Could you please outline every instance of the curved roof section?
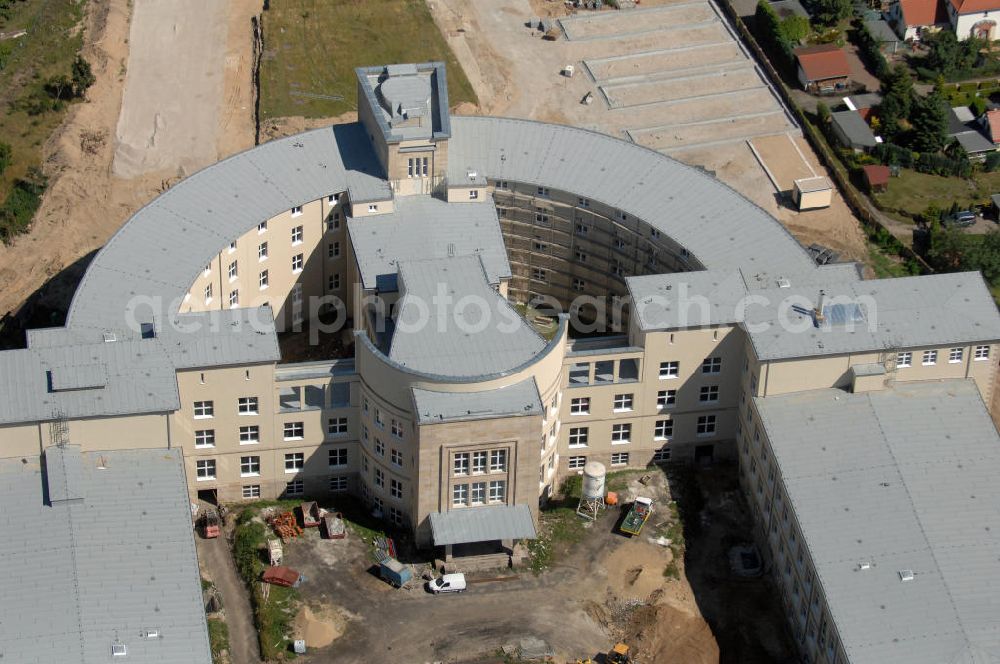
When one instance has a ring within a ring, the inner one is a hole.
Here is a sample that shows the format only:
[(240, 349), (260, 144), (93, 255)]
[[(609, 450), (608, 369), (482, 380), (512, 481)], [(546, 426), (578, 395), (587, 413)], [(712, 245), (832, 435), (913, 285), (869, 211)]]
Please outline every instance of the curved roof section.
[[(68, 328), (120, 328), (130, 300), (137, 296), (161, 298), (167, 315), (176, 314), (181, 299), (200, 270), (220, 249), (267, 218), (330, 194), (347, 190), (352, 203), (388, 198), (392, 195), (361, 124), (332, 126), (267, 143), (217, 163), (185, 179), (136, 213), (100, 251), (79, 285), (67, 319)], [(597, 200), (650, 223), (689, 250), (697, 264), (709, 268), (779, 273), (812, 267), (811, 261), (795, 240), (773, 217), (706, 173), (648, 149), (588, 130), (528, 121), (481, 117), (454, 117), (449, 152), (449, 175), (462, 179), (470, 168), (490, 177), (545, 185)]]

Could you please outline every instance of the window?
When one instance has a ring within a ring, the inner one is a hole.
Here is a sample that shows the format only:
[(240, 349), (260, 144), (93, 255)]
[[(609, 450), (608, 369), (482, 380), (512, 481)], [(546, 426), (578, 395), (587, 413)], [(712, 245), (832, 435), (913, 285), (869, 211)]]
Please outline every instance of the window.
[(989, 357), (990, 346), (986, 345), (976, 346), (974, 353), (974, 360), (976, 361), (987, 360)]
[(384, 458), (385, 452), (384, 444), (379, 438), (375, 438), (374, 449), (375, 453), (380, 456)]
[(304, 482), (300, 479), (296, 479), (286, 483), (285, 496), (300, 496), (304, 494)]
[(296, 440), (304, 438), (304, 422), (285, 422), (283, 428), (283, 434), (284, 440)]
[(582, 447), (588, 445), (589, 431), (589, 427), (576, 427), (574, 428), (570, 428), (569, 433), (569, 447)]
[(535, 241), (533, 244), (533, 251), (545, 251), (549, 248), (547, 244), (541, 242)]
[(537, 193), (538, 195), (547, 196), (551, 193), (548, 187), (538, 186), (537, 189)]
[(617, 236), (614, 240), (614, 247), (620, 250), (625, 248), (626, 244), (624, 239)]
[(237, 289), (230, 292), (228, 300), (230, 308), (238, 307), (239, 303), (239, 293), (238, 289)]
[(231, 253), (235, 251), (237, 247), (237, 242), (238, 241), (234, 240), (230, 242), (230, 244), (228, 250)]
[(623, 423), (621, 424), (614, 424), (612, 427), (612, 443), (626, 443), (630, 442), (631, 432), (631, 423)]
[(578, 205), (582, 207), (589, 207), (589, 203), (590, 203), (589, 199), (584, 198), (579, 196), (578, 201)]
[(472, 474), (482, 474), (486, 472), (487, 460), (487, 451), (480, 451), (472, 453)]
[(382, 513), (384, 508), (382, 498), (375, 496), (373, 496), (372, 501), (372, 505), (374, 510), (379, 513)]
[(697, 422), (697, 435), (702, 436), (713, 435), (716, 430), (716, 415), (705, 415), (703, 416), (699, 416)]
[(458, 484), (453, 487), (452, 504), (454, 506), (466, 506), (469, 504), (468, 489), (468, 484)]
[(336, 230), (340, 228), (340, 212), (335, 212), (330, 215), (327, 220), (327, 230), (332, 231)]
[(652, 239), (653, 238), (659, 238), (661, 234), (659, 230), (652, 227), (650, 231)]
[(570, 456), (568, 460), (568, 468), (572, 470), (578, 469), (582, 469), (586, 464), (587, 456)]
[(205, 303), (207, 304), (211, 302), (213, 298), (213, 284), (207, 284), (204, 290), (204, 295)]
[(937, 360), (937, 350), (928, 350), (923, 352), (923, 357), (922, 364), (926, 366), (927, 365), (935, 365)]
[(611, 456), (611, 466), (623, 466), (628, 465), (629, 461), (629, 453), (622, 452), (620, 453), (613, 453)]
[(631, 411), (633, 408), (633, 394), (629, 393), (630, 394), (619, 394), (614, 396), (613, 406), (614, 412)]
[(710, 357), (703, 360), (702, 369), (702, 374), (717, 374), (721, 372), (722, 357)]
[(584, 291), (586, 287), (584, 280), (578, 278), (574, 278), (572, 283), (573, 285), (573, 289), (580, 292)]
[(492, 503), (502, 503), (506, 501), (506, 481), (502, 480), (494, 480), (489, 483), (489, 501)]
[(304, 465), (304, 453), (286, 453), (284, 456), (285, 472), (296, 472), (303, 469)]
[(302, 206), (294, 206), (291, 211), (291, 215), (294, 217), (301, 215), (303, 210)]
[(654, 463), (660, 463), (668, 461), (671, 459), (671, 449), (669, 445), (665, 445), (660, 448), (654, 451), (653, 459)]
[(340, 287), (340, 276), (338, 272), (329, 276), (328, 281), (328, 290), (338, 290)]
[(901, 352), (897, 354), (896, 364), (897, 368), (902, 368), (911, 367), (912, 357), (912, 352)]
[(384, 421), (382, 418), (382, 414), (379, 408), (376, 407), (374, 410), (374, 422), (377, 427), (384, 430)]
[(962, 361), (963, 357), (963, 348), (951, 348), (949, 351), (949, 363), (957, 363)]
[(298, 254), (292, 257), (292, 272), (300, 272), (303, 268), (303, 254)]
[(302, 242), (303, 238), (303, 226), (295, 226), (291, 231), (291, 242), (293, 246), (298, 244)]
[(507, 450), (491, 450), (490, 467), (490, 472), (506, 472), (507, 468)]
[(259, 476), (260, 472), (260, 456), (242, 456), (240, 462), (241, 477), (254, 476)]
[(263, 290), (269, 287), (269, 275), (267, 270), (264, 270), (259, 273), (259, 289)]
[(200, 448), (215, 447), (215, 430), (197, 430), (195, 433), (195, 447)]
[(402, 467), (403, 463), (403, 456), (401, 452), (395, 448), (390, 449), (390, 457), (392, 464), (398, 467)]
[(485, 503), (486, 489), (486, 482), (477, 482), (471, 484), (471, 505), (480, 505)]
[(619, 260), (615, 259), (611, 270), (614, 275), (620, 277), (626, 277), (626, 271), (623, 263)]
[(374, 483), (376, 487), (384, 487), (384, 475), (383, 471), (379, 468), (375, 468), (374, 473)]
[(679, 374), (679, 361), (660, 362), (659, 375), (659, 379), (670, 379), (677, 378)]
[(392, 523), (398, 526), (402, 526), (404, 523), (404, 513), (396, 507), (390, 507), (389, 512), (389, 517)]
[(238, 401), (238, 411), (240, 415), (258, 415), (258, 397), (240, 397)]
[(398, 421), (394, 419), (391, 419), (391, 425), (390, 427), (392, 435), (397, 438), (403, 438), (403, 429), (402, 422)]
[(536, 212), (535, 218), (536, 222), (542, 224), (547, 225), (549, 222), (549, 215), (545, 214), (541, 212)]
[(214, 416), (214, 401), (196, 401), (194, 404), (194, 418), (209, 418)]
[(348, 433), (348, 417), (337, 417), (335, 418), (328, 418), (328, 434), (333, 435), (343, 435)]
[(239, 427), (239, 440), (240, 444), (254, 444), (260, 442), (259, 427), (258, 425), (251, 425), (249, 426), (243, 426)]
[(261, 495), (260, 490), (260, 485), (242, 485), (242, 499), (259, 499)]
[(262, 234), (267, 231), (267, 222), (266, 220), (259, 223), (257, 229), (259, 234)]
[(258, 249), (258, 257), (259, 261), (267, 260), (268, 256), (268, 242), (264, 242), (259, 244)]
[(581, 397), (571, 399), (571, 414), (590, 414), (590, 397)]
[(575, 223), (575, 231), (577, 235), (583, 236), (588, 234), (589, 230), (588, 225), (581, 223)]
[(342, 467), (348, 465), (348, 452), (347, 448), (333, 448), (328, 451), (328, 465), (332, 467)]
[(368, 212), (370, 213), (377, 212), (378, 208), (378, 204), (369, 204), (368, 207)]
[(542, 281), (546, 281), (546, 270), (539, 268), (532, 268), (532, 279)]
[(403, 495), (403, 486), (401, 481), (394, 479), (390, 479), (390, 494), (393, 498), (398, 499), (402, 499)]
[(468, 192), (469, 194), (469, 199), (472, 200), (476, 200), (478, 199), (479, 191), (474, 189)]
[(348, 477), (344, 476), (338, 476), (330, 478), (329, 490), (336, 493), (345, 492), (348, 490)]
[(584, 264), (587, 260), (587, 253), (580, 249), (575, 249), (575, 259)]
[(469, 475), (469, 459), (470, 455), (467, 453), (459, 453), (454, 455), (453, 462), (453, 475)]
[(234, 261), (228, 265), (228, 277), (229, 281), (235, 280), (238, 276), (238, 261)]
[(700, 391), (699, 399), (701, 402), (716, 403), (719, 399), (719, 386), (715, 385), (709, 386), (701, 386)]
[(663, 440), (668, 438), (673, 435), (673, 424), (672, 420), (656, 420), (654, 428), (654, 439)]
[(676, 404), (676, 390), (660, 390), (657, 394), (657, 408), (662, 409)]
[(328, 258), (335, 258), (340, 256), (340, 241), (329, 243), (328, 248)]
[(216, 479), (216, 461), (213, 459), (200, 459), (196, 461), (196, 473), (197, 481), (212, 480)]

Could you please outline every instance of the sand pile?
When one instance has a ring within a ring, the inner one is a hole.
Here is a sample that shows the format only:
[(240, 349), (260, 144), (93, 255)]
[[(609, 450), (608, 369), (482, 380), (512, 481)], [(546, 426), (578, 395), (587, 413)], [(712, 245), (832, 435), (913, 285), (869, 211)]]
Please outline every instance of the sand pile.
[(717, 664), (719, 660), (719, 649), (709, 626), (701, 617), (691, 615), (666, 604), (639, 607), (633, 613), (625, 632), (624, 639), (640, 661), (661, 664)]
[(314, 612), (310, 607), (304, 605), (297, 615), (294, 624), (296, 638), (305, 640), (308, 648), (322, 648), (329, 645), (343, 634), (346, 623), (346, 619), (335, 609), (318, 609)]

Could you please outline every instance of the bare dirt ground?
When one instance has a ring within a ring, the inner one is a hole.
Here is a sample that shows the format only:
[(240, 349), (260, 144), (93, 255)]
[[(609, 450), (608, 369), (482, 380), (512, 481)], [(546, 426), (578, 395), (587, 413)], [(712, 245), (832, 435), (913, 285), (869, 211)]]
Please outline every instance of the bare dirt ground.
[[(469, 591), (453, 596), (431, 596), (418, 578), (398, 591), (376, 577), (368, 544), (352, 529), (345, 540), (322, 540), (314, 529), (285, 545), (284, 562), (308, 577), (300, 592), (304, 608), (296, 622), (297, 636), (305, 636), (309, 650), (302, 662), (472, 662), (526, 638), (542, 639), (556, 655), (554, 661), (572, 661), (601, 654), (618, 640), (627, 639), (642, 664), (769, 663), (788, 659), (792, 651), (772, 587), (766, 578), (743, 579), (729, 572), (728, 548), (749, 538), (747, 509), (736, 491), (734, 466), (699, 470), (682, 490), (672, 471), (669, 478), (658, 469), (628, 474), (623, 497), (640, 493), (655, 497), (655, 511), (642, 536), (626, 539), (615, 530), (622, 513), (616, 508), (607, 509), (576, 544), (557, 542), (554, 564), (538, 576), (527, 570), (501, 570), (468, 574)], [(649, 540), (678, 518), (666, 503), (674, 490), (690, 492), (692, 485), (700, 498), (685, 519), (683, 531), (688, 550), (679, 562), (677, 580), (663, 574), (672, 557), (671, 549)], [(400, 559), (413, 566), (416, 576), (428, 568), (426, 560), (401, 541)], [(645, 486), (637, 482), (646, 473), (650, 478)], [(309, 630), (320, 640), (317, 644), (309, 638)]]
[(257, 637), (251, 614), (248, 595), (245, 587), (237, 574), (226, 538), (204, 539), (195, 533), (198, 557), (202, 576), (212, 582), (221, 596), (225, 620), (229, 628), (230, 642), (230, 660), (235, 664), (259, 664), (260, 660), (258, 652)]
[[(211, 53), (219, 60), (208, 93), (187, 100), (182, 111), (192, 117), (212, 120), (208, 126), (185, 126), (183, 117), (170, 123), (170, 131), (189, 132), (205, 144), (196, 149), (197, 159), (187, 159), (177, 151), (174, 159), (163, 158), (169, 145), (162, 150), (154, 169), (132, 178), (116, 177), (112, 164), (119, 145), (115, 138), (123, 117), (135, 117), (135, 112), (121, 105), (133, 54), (141, 61), (153, 55), (170, 66), (176, 56), (161, 43), (130, 37), (130, 1), (108, 0), (100, 3), (88, 3), (84, 29), (85, 38), (84, 55), (92, 64), (97, 81), (87, 94), (87, 102), (73, 106), (63, 125), (44, 146), (44, 169), (51, 183), (30, 231), (7, 246), (0, 245), (0, 314), (16, 310), (34, 293), (25, 316), (33, 325), (57, 323), (46, 315), (49, 310), (64, 310), (89, 259), (133, 212), (159, 194), (178, 177), (254, 144), (253, 92), (250, 68), (253, 53), (249, 18), (260, 11), (260, 3), (254, 0), (227, 0), (221, 7), (206, 39), (223, 45)], [(204, 88), (199, 80), (189, 81), (177, 74), (171, 78), (152, 81), (153, 85), (171, 89)], [(154, 116), (147, 113), (146, 128), (151, 129)], [(201, 111), (202, 104), (217, 111)], [(180, 17), (174, 23), (186, 24)]]

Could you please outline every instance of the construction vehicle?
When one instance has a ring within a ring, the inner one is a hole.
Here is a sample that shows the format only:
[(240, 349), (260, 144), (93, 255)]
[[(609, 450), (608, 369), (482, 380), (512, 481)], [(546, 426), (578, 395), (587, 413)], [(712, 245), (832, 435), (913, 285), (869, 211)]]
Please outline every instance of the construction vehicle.
[(220, 533), (220, 520), (218, 512), (212, 508), (206, 508), (200, 518), (203, 538), (208, 539), (217, 538)]
[(639, 535), (642, 529), (652, 512), (652, 499), (644, 497), (637, 497), (630, 508), (620, 527), (621, 532), (633, 536)]
[(632, 664), (633, 661), (630, 654), (630, 647), (624, 643), (620, 642), (619, 641), (607, 655), (606, 660), (609, 664)]

